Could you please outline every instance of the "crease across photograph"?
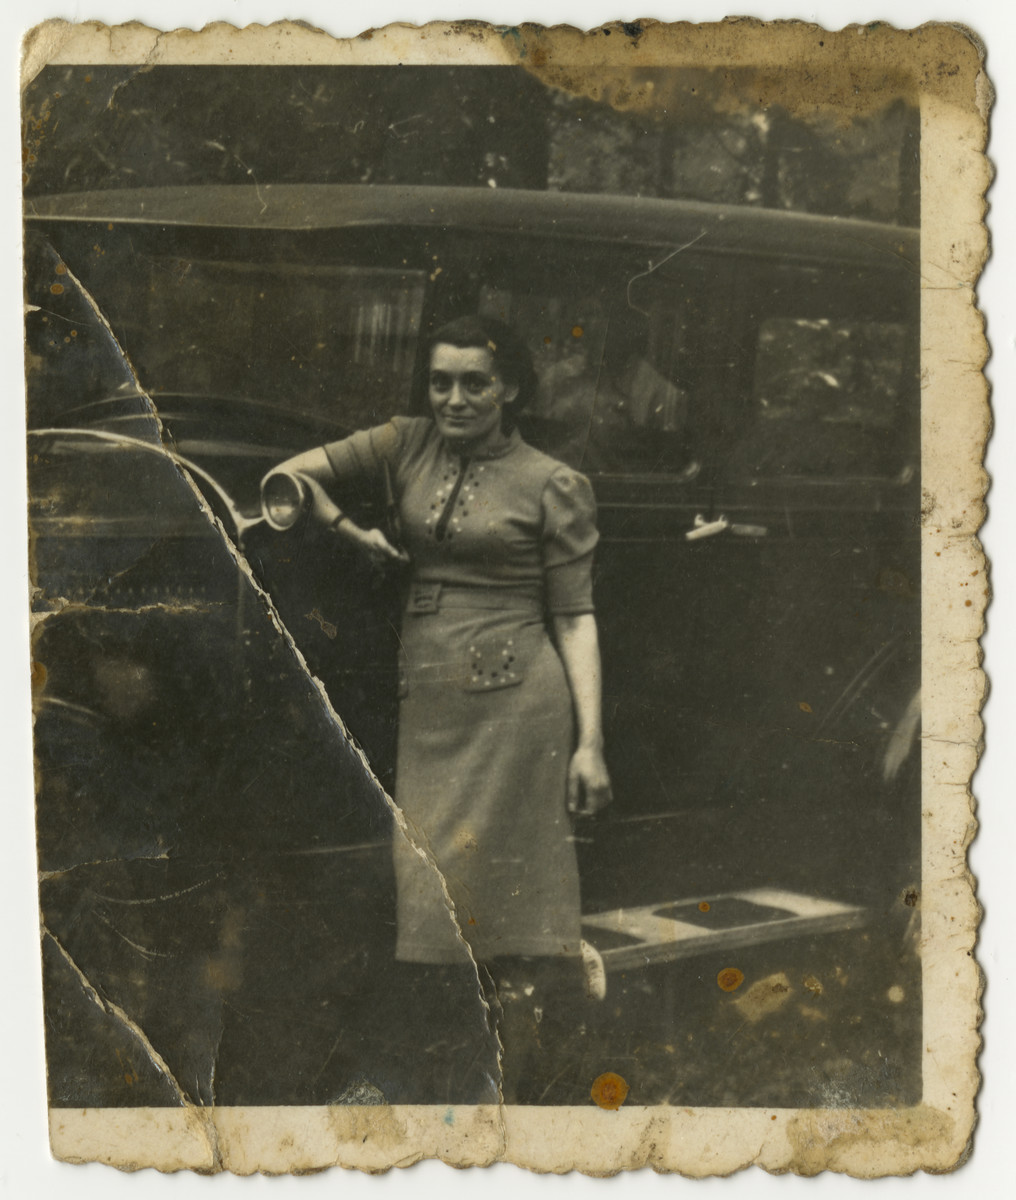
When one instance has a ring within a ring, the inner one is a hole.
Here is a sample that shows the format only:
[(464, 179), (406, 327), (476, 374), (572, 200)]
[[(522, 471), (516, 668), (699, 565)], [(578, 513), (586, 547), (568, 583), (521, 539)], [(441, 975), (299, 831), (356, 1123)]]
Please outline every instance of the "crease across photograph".
[(977, 653), (988, 587), (979, 541), (987, 431), (986, 346), (972, 291), (984, 258), (985, 130), (991, 95), (977, 38), (956, 26), (822, 28), (738, 20), (712, 25), (616, 24), (589, 31), (467, 24), (385, 28), (344, 43), (299, 25), (171, 32), (47, 22), (25, 40), (23, 77), (27, 400), (39, 878), (51, 1143), (57, 1158), (168, 1170), (298, 1172), (336, 1165), (378, 1171), (428, 1158), (604, 1175), (645, 1165), (698, 1177), (746, 1168), (871, 1176), (954, 1169), (971, 1152), (981, 976), (973, 956), (977, 910), (966, 862), (984, 683)]

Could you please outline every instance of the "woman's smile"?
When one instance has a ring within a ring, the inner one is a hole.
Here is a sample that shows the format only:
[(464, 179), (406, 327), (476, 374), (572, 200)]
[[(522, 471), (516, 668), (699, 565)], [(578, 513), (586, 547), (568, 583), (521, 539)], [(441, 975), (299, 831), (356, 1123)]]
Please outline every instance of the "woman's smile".
[(436, 424), (441, 435), (462, 450), (474, 451), (492, 448), (503, 440), (501, 421), (503, 409), (515, 399), (518, 388), (507, 384), (497, 375), (490, 350), (477, 347), (461, 347), (440, 343), (433, 348), (429, 381), (429, 397)]

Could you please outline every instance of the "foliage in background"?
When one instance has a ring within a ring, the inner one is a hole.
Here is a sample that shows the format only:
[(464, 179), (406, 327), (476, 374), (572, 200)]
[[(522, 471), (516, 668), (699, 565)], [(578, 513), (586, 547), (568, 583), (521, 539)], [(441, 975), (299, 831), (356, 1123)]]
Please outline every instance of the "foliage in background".
[(550, 86), (522, 69), (479, 67), (325, 68), (46, 68), (29, 87), (25, 100), (25, 183), (28, 194), (103, 188), (211, 183), (344, 182), (535, 188), (686, 198), (917, 223), (918, 122), (916, 109), (899, 99), (846, 123), (821, 114), (806, 121), (760, 101), (722, 103), (724, 80), (718, 72), (656, 72), (591, 96)]

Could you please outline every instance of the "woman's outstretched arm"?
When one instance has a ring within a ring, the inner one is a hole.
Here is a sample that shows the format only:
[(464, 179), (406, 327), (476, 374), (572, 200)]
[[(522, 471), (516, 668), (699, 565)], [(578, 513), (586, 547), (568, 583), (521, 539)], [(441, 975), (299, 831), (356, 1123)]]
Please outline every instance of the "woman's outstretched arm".
[(570, 812), (585, 815), (595, 813), (610, 803), (612, 797), (609, 777), (603, 755), (601, 700), (601, 668), (596, 621), (592, 613), (575, 615), (554, 615), (553, 622), (555, 637), (571, 691), (578, 730), (577, 744), (569, 766), (567, 804)]
[(338, 535), (351, 542), (373, 558), (407, 561), (405, 552), (392, 545), (382, 530), (376, 528), (365, 530), (350, 519), (329, 496), (323, 484), (334, 480), (334, 472), (324, 448), (315, 448), (292, 458), (281, 464), (277, 469), (299, 477), (311, 496), (311, 516), (320, 523), (333, 529)]

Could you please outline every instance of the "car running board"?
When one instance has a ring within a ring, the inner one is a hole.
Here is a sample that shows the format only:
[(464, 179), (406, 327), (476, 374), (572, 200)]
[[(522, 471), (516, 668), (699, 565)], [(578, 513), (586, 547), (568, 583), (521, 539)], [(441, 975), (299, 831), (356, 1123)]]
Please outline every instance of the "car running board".
[(861, 928), (871, 918), (869, 909), (779, 889), (763, 888), (583, 915), (582, 937), (594, 946), (608, 972), (631, 969), (806, 934), (817, 934)]

